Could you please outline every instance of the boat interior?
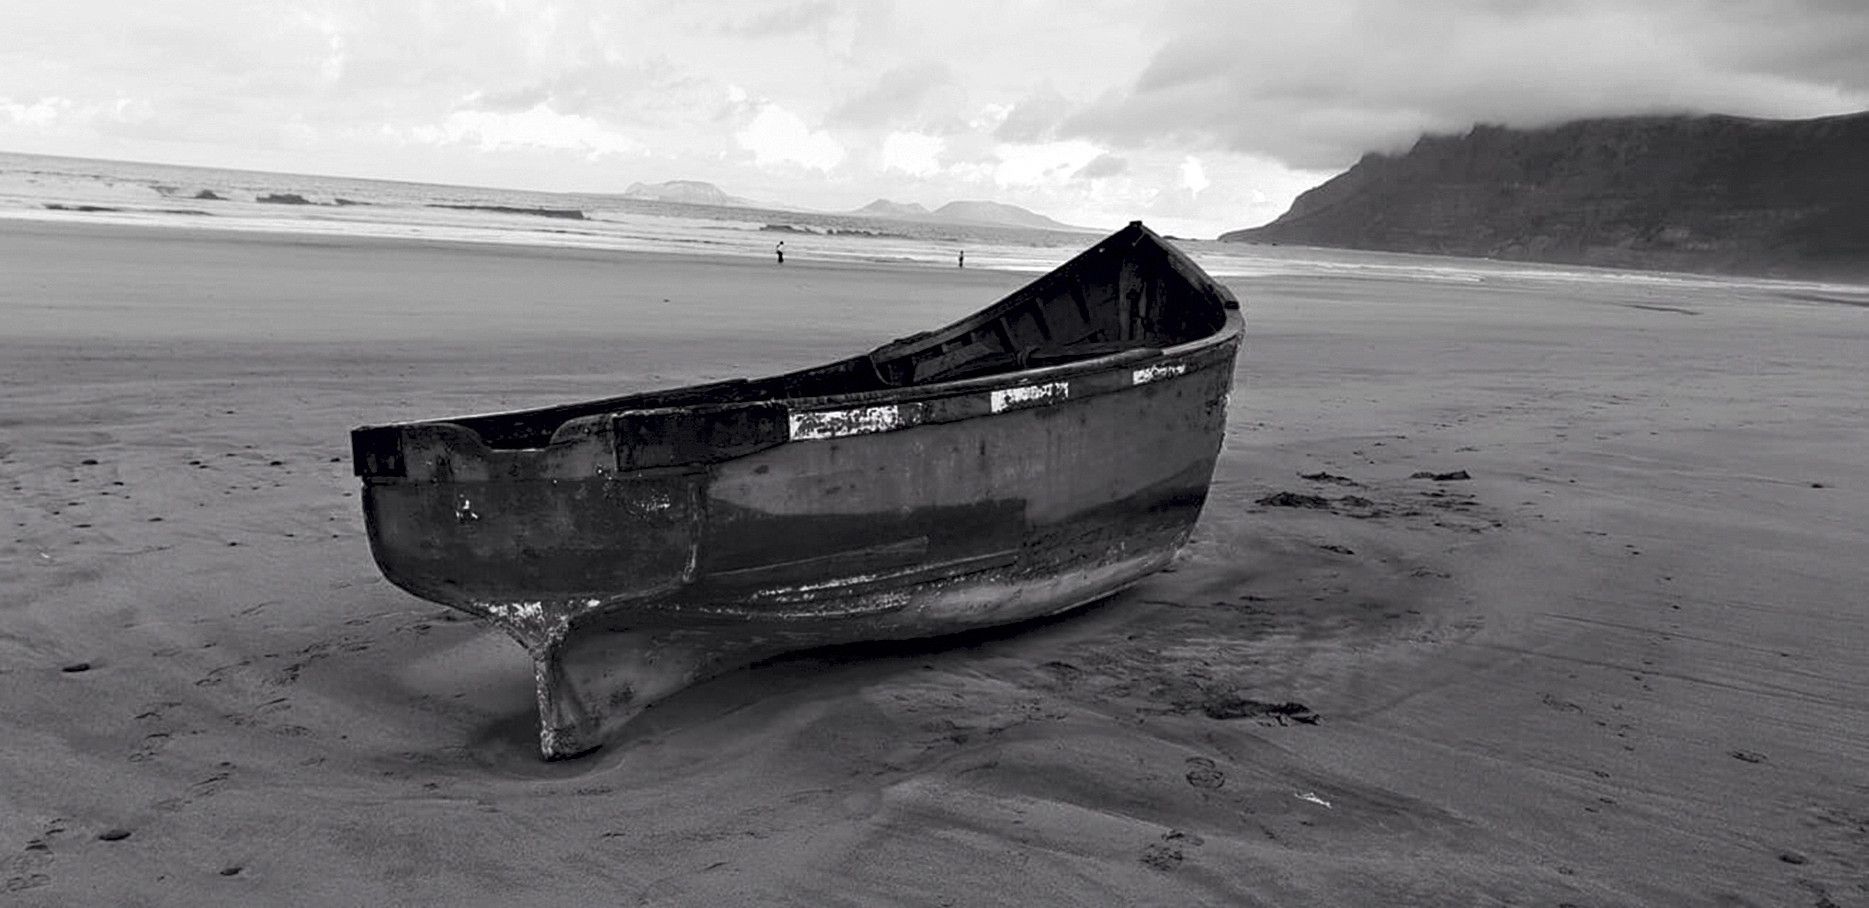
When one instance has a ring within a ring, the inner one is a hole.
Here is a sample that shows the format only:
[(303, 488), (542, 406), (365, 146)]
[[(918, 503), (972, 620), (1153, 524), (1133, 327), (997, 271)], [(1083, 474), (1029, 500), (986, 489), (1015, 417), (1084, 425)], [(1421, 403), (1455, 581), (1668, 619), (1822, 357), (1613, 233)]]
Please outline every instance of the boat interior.
[(446, 420), (475, 431), (488, 446), (500, 449), (537, 448), (548, 444), (556, 428), (570, 420), (600, 413), (820, 397), (922, 386), (1058, 365), (1133, 350), (1162, 349), (1212, 336), (1226, 324), (1225, 308), (1238, 308), (1230, 293), (1214, 284), (1178, 251), (1138, 223), (1131, 225), (992, 306), (945, 327), (894, 341), (863, 355), (796, 372), (759, 379), (728, 381), (543, 408)]

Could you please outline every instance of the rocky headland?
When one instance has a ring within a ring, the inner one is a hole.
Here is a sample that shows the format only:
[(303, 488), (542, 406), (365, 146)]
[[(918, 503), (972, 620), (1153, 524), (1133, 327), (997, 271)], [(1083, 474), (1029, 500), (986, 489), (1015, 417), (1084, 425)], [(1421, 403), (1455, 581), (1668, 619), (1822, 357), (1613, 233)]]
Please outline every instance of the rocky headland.
[(1404, 154), (1368, 154), (1348, 171), (1300, 195), (1288, 211), (1269, 225), (1223, 234), (1221, 240), (1297, 244), (1635, 268), (1869, 280), (1869, 112), (1809, 120), (1779, 121), (1722, 116), (1658, 116), (1583, 120), (1535, 130), (1480, 125), (1463, 135), (1426, 135)]

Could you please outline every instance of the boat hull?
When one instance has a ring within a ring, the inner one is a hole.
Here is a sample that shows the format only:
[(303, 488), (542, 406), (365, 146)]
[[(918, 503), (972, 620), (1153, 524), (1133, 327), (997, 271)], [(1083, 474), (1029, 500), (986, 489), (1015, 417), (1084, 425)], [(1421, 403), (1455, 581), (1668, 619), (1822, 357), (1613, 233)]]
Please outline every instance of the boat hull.
[(790, 650), (844, 642), (930, 636), (1053, 614), (1109, 595), (1169, 563), (1198, 518), (1222, 440), (1238, 334), (1228, 342), (1119, 361), (1104, 368), (1025, 376), (1019, 384), (829, 410), (794, 407), (785, 416), (786, 441), (712, 464), (618, 470), (617, 426), (562, 432), (550, 450), (523, 457), (477, 448), (470, 434), (439, 423), (405, 429), (400, 444), (405, 476), (367, 478), (365, 503), (373, 553), (386, 576), (409, 592), (493, 620), (527, 647), (537, 664), (541, 751), (553, 759), (597, 747), (642, 708), (702, 677)]
[(1197, 521), (1221, 445), (1243, 323), (1236, 299), (1170, 243), (1137, 222), (985, 309), (942, 328), (893, 341), (866, 354), (793, 373), (626, 395), (530, 410), (360, 428), (351, 434), (372, 549), (383, 574), (407, 592), (489, 619), (525, 645), (535, 661), (542, 753), (549, 758), (572, 756), (600, 745), (641, 709), (700, 678), (788, 650), (845, 642), (930, 636), (1050, 615), (1108, 595), (1167, 564)]

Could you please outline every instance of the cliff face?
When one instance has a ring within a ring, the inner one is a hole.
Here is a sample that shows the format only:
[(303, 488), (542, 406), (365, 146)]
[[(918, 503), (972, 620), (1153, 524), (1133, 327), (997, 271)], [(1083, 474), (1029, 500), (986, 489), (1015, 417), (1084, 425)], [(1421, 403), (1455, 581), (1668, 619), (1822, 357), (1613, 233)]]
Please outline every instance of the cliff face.
[(1590, 120), (1530, 131), (1480, 125), (1464, 136), (1426, 136), (1404, 155), (1367, 155), (1347, 172), (1301, 195), (1286, 213), (1267, 226), (1227, 233), (1221, 240), (1269, 242), (1674, 270), (1869, 278), (1869, 113), (1800, 121), (1771, 121), (1726, 117), (1645, 117)]

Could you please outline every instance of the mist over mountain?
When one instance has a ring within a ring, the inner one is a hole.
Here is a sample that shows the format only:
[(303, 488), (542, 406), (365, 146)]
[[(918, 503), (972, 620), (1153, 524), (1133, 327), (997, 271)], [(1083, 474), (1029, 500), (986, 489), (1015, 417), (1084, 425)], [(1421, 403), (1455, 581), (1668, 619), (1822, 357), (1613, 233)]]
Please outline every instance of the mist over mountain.
[(1402, 155), (1369, 154), (1344, 173), (1300, 195), (1285, 214), (1265, 226), (1223, 234), (1221, 240), (1283, 243), (1623, 267), (1803, 276), (1869, 278), (1869, 112), (1793, 122), (1716, 116), (1635, 117), (1583, 120), (1537, 130), (1478, 125), (1463, 136), (1424, 136)]

